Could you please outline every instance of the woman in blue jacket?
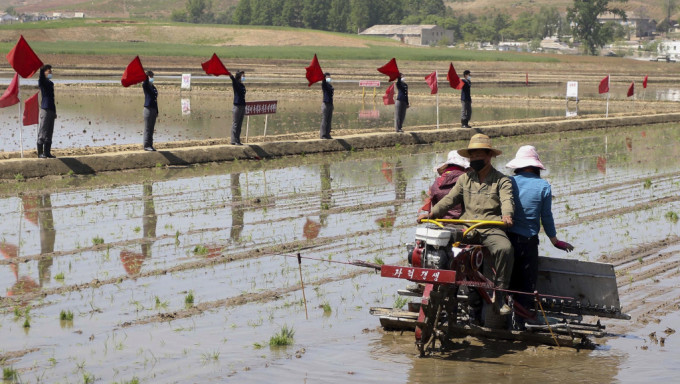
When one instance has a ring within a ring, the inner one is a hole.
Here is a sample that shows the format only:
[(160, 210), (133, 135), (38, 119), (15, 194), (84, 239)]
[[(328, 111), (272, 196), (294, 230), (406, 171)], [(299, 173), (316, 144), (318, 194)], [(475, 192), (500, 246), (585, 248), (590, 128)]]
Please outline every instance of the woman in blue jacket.
[(144, 91), (145, 97), (144, 109), (143, 114), (145, 123), (144, 136), (144, 151), (156, 151), (153, 145), (153, 135), (158, 114), (158, 109), (157, 100), (158, 92), (156, 88), (153, 84), (154, 78), (154, 74), (151, 70), (146, 72), (147, 78), (142, 85)]
[(54, 93), (54, 85), (51, 80), (52, 76), (52, 65), (43, 65), (40, 69), (38, 84), (40, 89), (41, 95), (40, 122), (37, 141), (37, 152), (39, 158), (55, 158), (51, 153), (51, 146), (55, 120), (57, 116)]

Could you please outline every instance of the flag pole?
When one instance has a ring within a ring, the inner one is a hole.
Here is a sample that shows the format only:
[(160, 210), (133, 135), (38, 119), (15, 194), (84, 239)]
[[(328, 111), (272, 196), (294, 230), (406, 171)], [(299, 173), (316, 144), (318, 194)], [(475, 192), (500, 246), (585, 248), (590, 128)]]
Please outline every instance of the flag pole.
[(608, 82), (607, 87), (607, 96), (606, 113), (606, 118), (608, 118), (609, 101), (610, 95), (610, 88), (609, 90), (610, 84), (610, 74), (608, 74), (607, 79)]
[[(436, 98), (436, 105), (437, 123), (437, 129), (439, 129), (439, 93), (437, 89)], [(435, 71), (435, 81), (438, 82), (438, 71)]]
[(23, 149), (23, 105), (21, 101), (20, 82), (20, 76), (17, 76), (17, 92), (18, 92), (17, 96), (19, 99), (19, 124), (20, 138), (20, 142), (21, 158), (25, 157), (24, 156)]

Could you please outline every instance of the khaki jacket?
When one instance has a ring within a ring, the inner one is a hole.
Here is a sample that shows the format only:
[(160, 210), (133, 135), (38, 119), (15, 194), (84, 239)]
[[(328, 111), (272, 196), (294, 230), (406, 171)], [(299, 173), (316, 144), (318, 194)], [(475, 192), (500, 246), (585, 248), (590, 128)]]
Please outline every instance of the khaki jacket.
[(456, 184), (448, 194), (432, 208), (431, 218), (441, 218), (450, 208), (463, 202), (464, 212), (460, 219), (475, 220), (489, 220), (500, 221), (502, 216), (514, 216), (514, 206), (512, 184), (511, 179), (492, 167), (483, 183), (479, 181), (477, 172), (470, 170), (459, 178)]

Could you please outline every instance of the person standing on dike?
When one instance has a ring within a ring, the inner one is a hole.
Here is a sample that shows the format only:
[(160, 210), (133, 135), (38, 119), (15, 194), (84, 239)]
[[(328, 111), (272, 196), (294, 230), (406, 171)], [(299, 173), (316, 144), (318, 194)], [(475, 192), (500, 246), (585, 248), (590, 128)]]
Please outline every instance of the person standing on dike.
[(245, 80), (245, 75), (244, 71), (238, 71), (235, 76), (229, 75), (232, 82), (234, 98), (233, 103), (233, 122), (231, 132), (231, 145), (243, 145), (240, 140), (240, 137), (243, 119), (245, 115), (246, 103), (246, 88), (243, 83)]
[(37, 153), (39, 158), (56, 158), (51, 152), (52, 139), (55, 119), (57, 118), (54, 91), (54, 85), (51, 80), (52, 76), (52, 65), (43, 65), (40, 70), (38, 83), (42, 98), (40, 112), (40, 122), (37, 141)]
[(461, 92), (461, 104), (462, 108), (461, 113), (461, 128), (471, 128), (469, 121), (471, 118), (472, 109), (471, 111), (471, 101), (470, 87), (471, 89), (470, 70), (465, 70), (463, 74), (463, 79), (461, 79), (463, 86)]
[(323, 94), (322, 114), (322, 118), (320, 130), (320, 139), (332, 139), (330, 134), (331, 130), (332, 116), (334, 108), (333, 103), (334, 89), (331, 83), (331, 75), (328, 71), (323, 75), (325, 76), (321, 83)]
[(151, 71), (146, 71), (147, 78), (142, 84), (143, 92), (144, 90), (145, 99), (143, 115), (145, 124), (143, 140), (144, 151), (157, 151), (153, 146), (153, 135), (158, 114), (158, 109), (157, 100), (158, 92), (156, 88), (153, 84), (154, 80), (154, 73)]
[(396, 83), (396, 87), (398, 91), (398, 95), (395, 104), (395, 129), (398, 134), (403, 132), (402, 128), (406, 113), (406, 109), (410, 107), (408, 96), (408, 86), (405, 82), (405, 78), (403, 74), (399, 72), (399, 76)]

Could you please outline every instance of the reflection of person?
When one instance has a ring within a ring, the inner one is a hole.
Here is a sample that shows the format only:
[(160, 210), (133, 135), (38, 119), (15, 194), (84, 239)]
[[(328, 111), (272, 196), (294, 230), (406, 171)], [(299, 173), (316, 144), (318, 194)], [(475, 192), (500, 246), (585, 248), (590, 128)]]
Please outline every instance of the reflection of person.
[(333, 103), (334, 89), (331, 83), (331, 73), (326, 72), (321, 84), (323, 92), (322, 118), (320, 130), (320, 139), (333, 139), (330, 135), (331, 130), (332, 116), (334, 108)]
[(144, 151), (155, 151), (153, 144), (153, 135), (156, 121), (158, 114), (158, 109), (157, 100), (158, 92), (156, 88), (153, 84), (154, 80), (154, 74), (151, 70), (146, 72), (147, 77), (144, 81), (142, 85), (145, 97), (143, 116), (145, 125), (144, 130)]
[[(40, 235), (41, 255), (49, 254), (54, 252), (54, 247), (56, 235), (56, 231), (54, 227), (54, 223), (51, 202), (51, 198), (50, 194), (44, 194), (39, 197), (38, 204), (39, 208), (38, 215), (38, 220), (40, 231)], [(49, 281), (51, 277), (51, 273), (50, 269), (53, 263), (53, 259), (50, 255), (46, 257), (41, 257), (38, 263), (39, 276), (40, 286)]]
[(232, 223), (230, 233), (230, 238), (235, 242), (239, 242), (243, 228), (244, 222), (244, 208), (242, 204), (242, 193), (240, 185), (240, 173), (234, 173), (230, 175), (231, 183), (232, 205), (231, 203)]
[(242, 145), (240, 139), (241, 129), (246, 107), (246, 89), (243, 83), (245, 80), (245, 75), (244, 71), (238, 71), (235, 76), (229, 75), (232, 81), (233, 92), (234, 96), (233, 105), (233, 122), (231, 132), (231, 145)]
[[(538, 233), (542, 224), (545, 232), (553, 245), (557, 248), (570, 252), (574, 247), (568, 243), (558, 240), (551, 209), (552, 201), (551, 187), (549, 182), (540, 177), (540, 170), (546, 170), (541, 162), (535, 147), (527, 145), (519, 148), (514, 159), (507, 163), (505, 167), (513, 169), (515, 174), (512, 178), (515, 210), (513, 218), (513, 225), (509, 230), (508, 236), (513, 246), (515, 259), (512, 277), (512, 289), (530, 293), (535, 291), (538, 272)], [(526, 307), (531, 303), (530, 297), (525, 295), (518, 295), (517, 301)]]
[(325, 163), (320, 166), (321, 197), (320, 200), (321, 205), (319, 218), (321, 226), (325, 226), (328, 215), (328, 212), (331, 206), (332, 195), (331, 182), (330, 163)]
[(466, 128), (471, 128), (469, 125), (469, 121), (471, 118), (472, 109), (471, 111), (471, 100), (470, 87), (471, 89), (470, 71), (465, 69), (463, 80), (462, 78), (463, 85), (461, 93), (461, 103), (462, 107), (461, 114), (461, 127)]
[(157, 218), (153, 196), (153, 187), (151, 183), (143, 183), (143, 190), (143, 225), (144, 237), (150, 240), (144, 240), (141, 246), (144, 257), (145, 258), (151, 257), (151, 247), (156, 236)]
[(39, 158), (54, 158), (51, 152), (52, 139), (55, 119), (57, 119), (54, 90), (54, 85), (51, 80), (52, 76), (52, 65), (43, 65), (40, 69), (38, 84), (40, 89), (41, 95), (40, 122), (37, 141), (37, 152)]
[[(465, 174), (469, 165), (469, 160), (459, 155), (457, 150), (453, 150), (448, 153), (447, 161), (441, 165), (435, 168), (438, 176), (428, 191), (428, 198), (423, 206), (421, 210), (426, 211), (430, 211), (432, 206), (437, 204), (441, 199), (449, 193), (461, 175)], [(459, 219), (462, 213), (462, 203), (453, 207), (440, 218), (445, 219)]]
[(403, 132), (402, 128), (403, 124), (405, 118), (406, 110), (410, 106), (408, 98), (408, 86), (405, 82), (405, 77), (400, 73), (396, 83), (396, 87), (398, 91), (397, 99), (395, 103), (395, 130), (399, 133)]
[[(468, 220), (481, 220), (502, 221), (509, 226), (513, 223), (512, 218), (514, 211), (511, 179), (492, 167), (491, 159), (503, 152), (492, 147), (490, 138), (482, 134), (476, 134), (471, 138), (467, 148), (458, 150), (459, 154), (470, 159), (471, 170), (459, 177), (458, 181), (451, 191), (438, 203), (432, 207), (432, 211), (428, 214), (423, 214), (418, 217), (418, 221), (427, 218), (441, 218), (454, 206), (463, 203), (464, 211), (460, 218)], [(494, 265), (485, 265), (485, 272), (489, 272), (489, 268), (493, 267), (497, 274), (493, 278), (496, 286), (502, 289), (508, 289), (513, 266), (513, 249), (506, 233), (501, 228), (494, 227), (477, 230), (481, 236), (481, 242), (489, 251)], [(495, 291), (495, 308), (502, 315), (510, 314), (511, 308), (504, 302), (505, 294), (501, 291)]]

